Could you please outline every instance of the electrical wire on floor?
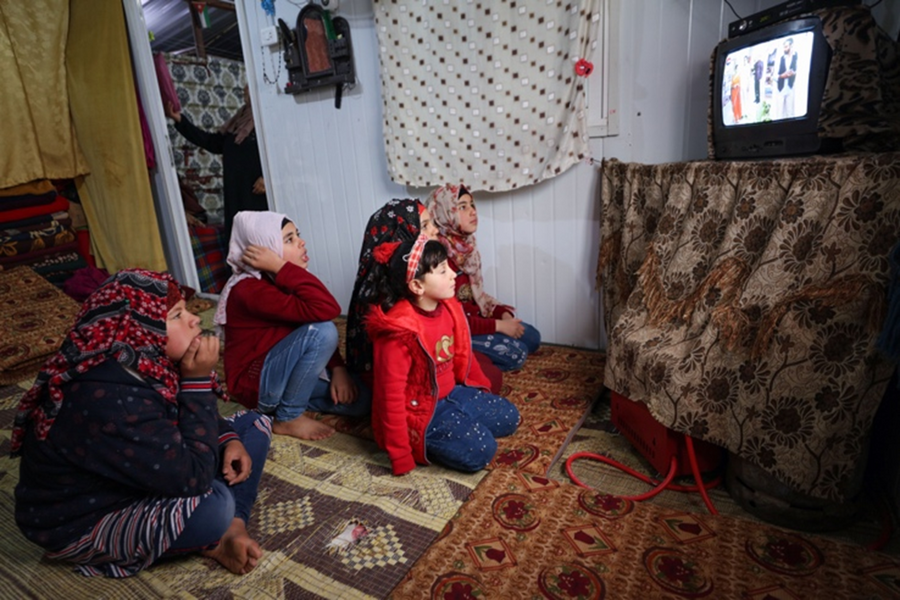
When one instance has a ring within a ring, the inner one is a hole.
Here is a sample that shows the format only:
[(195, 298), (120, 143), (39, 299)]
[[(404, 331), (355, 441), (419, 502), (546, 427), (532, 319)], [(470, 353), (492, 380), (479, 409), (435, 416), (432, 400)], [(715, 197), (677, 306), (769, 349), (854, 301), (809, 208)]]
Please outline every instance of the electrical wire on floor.
[(671, 483), (677, 471), (677, 457), (673, 455), (671, 459), (669, 471), (665, 478), (661, 481), (657, 481), (611, 458), (598, 454), (584, 451), (575, 453), (566, 460), (565, 466), (567, 474), (576, 485), (586, 488), (591, 489), (576, 476), (572, 469), (572, 463), (576, 460), (583, 458), (599, 461), (614, 467), (648, 484), (655, 486), (652, 490), (635, 496), (622, 496), (625, 500), (642, 501), (654, 497), (665, 490), (681, 492), (699, 492), (710, 514), (717, 515), (718, 511), (707, 494), (707, 490), (718, 486), (723, 479), (720, 475), (708, 483), (703, 483), (691, 437), (685, 436), (689, 460), (691, 465), (692, 473), (697, 484), (692, 486), (685, 486)]

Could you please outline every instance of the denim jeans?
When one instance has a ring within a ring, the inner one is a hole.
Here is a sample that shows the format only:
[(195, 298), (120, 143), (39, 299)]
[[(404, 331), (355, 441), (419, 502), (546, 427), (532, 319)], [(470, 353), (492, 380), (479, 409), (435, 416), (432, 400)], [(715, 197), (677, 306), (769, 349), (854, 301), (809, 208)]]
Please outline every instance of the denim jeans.
[(338, 336), (336, 326), (331, 321), (301, 326), (273, 347), (266, 356), (261, 374), (258, 410), (273, 417), (276, 421), (289, 421), (301, 416), (306, 410), (351, 416), (361, 416), (369, 413), (371, 405), (371, 392), (354, 376), (359, 392), (357, 400), (351, 404), (335, 404), (330, 397), (330, 382), (318, 378), (337, 348)]
[(250, 513), (257, 497), (259, 483), (263, 471), (271, 437), (271, 419), (254, 411), (240, 411), (228, 419), (244, 446), (251, 459), (251, 475), (244, 481), (230, 487), (226, 482), (220, 470), (212, 484), (212, 492), (202, 499), (186, 522), (184, 529), (168, 551), (176, 553), (207, 548), (217, 543), (236, 517), (249, 524)]
[(426, 431), (425, 445), (427, 458), (432, 461), (463, 472), (474, 472), (482, 469), (491, 461), (498, 447), (495, 438), (508, 436), (514, 433), (520, 421), (520, 414), (514, 404), (505, 398), (472, 387), (457, 385), (448, 395), (438, 401), (434, 415)]
[(472, 336), (472, 345), (474, 349), (488, 356), (495, 365), (502, 371), (508, 371), (521, 368), (529, 354), (540, 348), (541, 338), (539, 331), (531, 325), (523, 322), (524, 333), (518, 340), (499, 333), (476, 335)]

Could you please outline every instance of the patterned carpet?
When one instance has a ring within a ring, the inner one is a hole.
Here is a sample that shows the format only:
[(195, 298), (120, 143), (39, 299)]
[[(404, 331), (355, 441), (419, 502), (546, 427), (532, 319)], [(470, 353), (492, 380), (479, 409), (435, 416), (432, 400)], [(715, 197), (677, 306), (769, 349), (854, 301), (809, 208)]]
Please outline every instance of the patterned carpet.
[(14, 383), (34, 375), (49, 355), (57, 350), (71, 327), (80, 305), (33, 271), (30, 267), (20, 267), (0, 272), (0, 344), (0, 384)]
[(390, 596), (395, 600), (408, 599), (535, 598), (644, 598), (742, 598), (747, 599), (900, 598), (900, 563), (895, 558), (816, 536), (807, 536), (731, 517), (693, 514), (640, 503), (521, 472), (501, 469), (490, 472), (435, 542)]
[[(7, 456), (11, 422), (19, 397), (31, 385), (30, 380), (0, 388), (0, 598), (87, 599), (201, 598), (206, 599), (245, 598), (299, 599), (385, 598), (404, 577), (488, 472), (466, 475), (435, 466), (421, 467), (403, 477), (392, 477), (388, 457), (364, 436), (339, 433), (315, 443), (275, 435), (261, 483), (259, 500), (248, 529), (267, 553), (259, 566), (245, 578), (232, 575), (210, 560), (194, 557), (159, 564), (126, 581), (90, 580), (74, 573), (68, 566), (42, 560), (40, 550), (22, 537), (13, 520), (13, 493), (18, 477), (18, 463)], [(531, 358), (523, 370), (505, 376), (505, 393), (520, 406), (524, 421), (518, 432), (506, 440), (492, 467), (520, 467), (539, 480), (551, 467), (601, 391), (603, 357), (600, 353), (548, 346)], [(367, 534), (342, 550), (336, 546), (355, 529)], [(224, 415), (240, 407), (232, 403), (220, 405)], [(202, 326), (209, 327), (210, 310), (205, 311)]]

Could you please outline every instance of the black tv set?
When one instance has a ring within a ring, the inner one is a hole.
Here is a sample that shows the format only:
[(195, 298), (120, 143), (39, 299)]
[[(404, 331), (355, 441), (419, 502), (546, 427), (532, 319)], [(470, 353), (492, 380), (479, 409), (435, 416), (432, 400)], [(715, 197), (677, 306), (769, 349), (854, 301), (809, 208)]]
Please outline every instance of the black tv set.
[(777, 22), (744, 35), (728, 39), (719, 44), (713, 56), (712, 121), (713, 151), (716, 159), (762, 158), (834, 152), (841, 149), (841, 141), (820, 136), (818, 124), (832, 53), (818, 16), (807, 16)]

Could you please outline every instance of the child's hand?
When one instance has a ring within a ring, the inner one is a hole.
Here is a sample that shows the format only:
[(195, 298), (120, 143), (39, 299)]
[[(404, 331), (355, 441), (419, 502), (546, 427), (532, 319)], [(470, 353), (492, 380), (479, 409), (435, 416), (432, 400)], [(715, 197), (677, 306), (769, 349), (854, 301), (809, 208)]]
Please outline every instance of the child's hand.
[(242, 261), (246, 264), (257, 270), (269, 272), (275, 274), (283, 267), (286, 261), (269, 248), (252, 245), (248, 245), (242, 256)]
[(215, 336), (205, 336), (201, 335), (193, 339), (180, 362), (180, 369), (182, 377), (189, 378), (198, 378), (208, 376), (218, 363), (219, 355), (219, 339)]
[(223, 476), (227, 483), (232, 486), (247, 480), (251, 473), (252, 469), (252, 461), (243, 444), (237, 440), (233, 440), (226, 445), (223, 452), (223, 463), (222, 470)]
[(356, 401), (358, 394), (358, 389), (355, 383), (351, 377), (346, 367), (337, 367), (332, 370), (331, 379), (330, 392), (332, 400), (336, 404), (350, 404)]
[(524, 328), (521, 319), (512, 318), (508, 319), (495, 320), (496, 327), (496, 331), (515, 339), (519, 339), (524, 333)]

